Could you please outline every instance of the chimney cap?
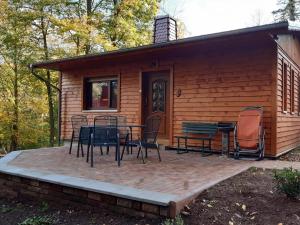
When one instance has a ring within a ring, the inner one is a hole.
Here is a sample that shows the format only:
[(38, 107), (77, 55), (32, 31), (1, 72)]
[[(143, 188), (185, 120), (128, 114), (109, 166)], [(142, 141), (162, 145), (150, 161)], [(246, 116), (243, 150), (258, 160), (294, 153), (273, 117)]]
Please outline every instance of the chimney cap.
[(176, 21), (176, 19), (168, 14), (164, 14), (166, 15), (159, 15), (155, 17), (155, 20), (164, 19), (165, 18), (169, 18), (175, 21)]

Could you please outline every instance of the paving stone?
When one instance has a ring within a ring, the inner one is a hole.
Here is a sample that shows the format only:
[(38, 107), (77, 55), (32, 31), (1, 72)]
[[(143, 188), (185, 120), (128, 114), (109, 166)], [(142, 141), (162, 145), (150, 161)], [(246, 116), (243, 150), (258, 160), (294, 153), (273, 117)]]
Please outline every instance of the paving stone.
[(159, 206), (145, 203), (142, 203), (142, 210), (146, 212), (157, 214), (159, 214)]
[(117, 198), (117, 205), (129, 208), (133, 207), (132, 206), (132, 200), (125, 199), (119, 198)]
[(98, 151), (95, 151), (95, 160), (93, 169), (82, 157), (77, 158), (74, 150), (71, 156), (68, 152), (68, 147), (62, 147), (60, 148), (51, 148), (40, 150), (28, 150), (23, 152), (16, 158), (7, 164), (11, 165), (39, 171), (52, 172), (58, 174), (81, 178), (97, 180), (110, 183), (144, 190), (176, 195), (181, 198), (187, 196), (196, 191), (200, 191), (209, 184), (213, 184), (227, 177), (229, 177), (248, 168), (251, 162), (239, 161), (213, 155), (208, 157), (201, 157), (200, 153), (177, 154), (173, 151), (161, 151), (162, 162), (157, 161), (157, 151), (149, 150), (149, 156), (145, 164), (136, 158), (137, 149), (134, 149), (134, 154), (125, 154), (120, 169), (114, 159), (113, 148), (109, 155), (100, 155)]

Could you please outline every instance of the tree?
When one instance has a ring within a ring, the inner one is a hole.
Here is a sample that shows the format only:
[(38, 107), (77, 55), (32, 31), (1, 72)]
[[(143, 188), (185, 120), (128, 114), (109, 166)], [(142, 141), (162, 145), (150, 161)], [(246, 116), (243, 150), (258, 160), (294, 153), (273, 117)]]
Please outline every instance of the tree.
[[(6, 66), (1, 65), (1, 69), (3, 77), (1, 78), (2, 90), (8, 92), (5, 100), (10, 104), (10, 108), (12, 112), (11, 117), (11, 126), (10, 149), (13, 150), (17, 149), (19, 142), (19, 132), (20, 94), (20, 81), (21, 83), (24, 70), (20, 64), (24, 64), (28, 56), (28, 25), (29, 25), (22, 15), (21, 8), (22, 10), (22, 3), (18, 1), (4, 1), (0, 3), (0, 15), (1, 13), (0, 22), (0, 43), (1, 41), (0, 50), (1, 57)], [(5, 77), (8, 82), (4, 82)]]
[(74, 0), (66, 3), (62, 16), (56, 21), (59, 25), (62, 33), (68, 37), (66, 40), (69, 43), (75, 44), (76, 54), (86, 54), (110, 50), (127, 47), (132, 47), (151, 43), (152, 39), (152, 28), (154, 17), (156, 16), (159, 6), (160, 0), (146, 0), (142, 1), (136, 0), (127, 1), (115, 0), (97, 0), (93, 1), (87, 0), (83, 1), (79, 0)]
[[(62, 44), (62, 41), (58, 35), (58, 28), (55, 23), (55, 18), (59, 16), (60, 9), (63, 7), (65, 2), (62, 0), (27, 0), (24, 9), (28, 10), (27, 16), (27, 20), (30, 20), (32, 29), (31, 38), (34, 42), (36, 46), (35, 50), (38, 56), (40, 56), (42, 60), (49, 60), (55, 57), (57, 53), (59, 48), (59, 44)], [(40, 72), (40, 74), (43, 78), (42, 82), (43, 81), (47, 91), (48, 110), (49, 132), (49, 140), (50, 146), (54, 146), (55, 142), (55, 122), (57, 119), (55, 113), (55, 105), (54, 94), (52, 88), (52, 83), (55, 82), (57, 83), (57, 76), (52, 79), (51, 71), (47, 70), (44, 72)], [(56, 39), (54, 42), (54, 38)]]
[(279, 9), (276, 10), (272, 12), (276, 21), (281, 21), (288, 20), (295, 21), (299, 19), (300, 17), (300, 1), (294, 0), (278, 0), (278, 3)]
[(12, 1), (1, 1), (0, 4), (0, 90), (0, 148), (10, 151), (15, 150), (19, 148), (34, 147), (45, 145), (44, 137), (44, 133), (46, 125), (44, 122), (45, 108), (41, 96), (45, 95), (42, 88), (30, 74), (27, 65), (32, 59), (34, 47), (30, 39), (30, 35), (32, 31), (30, 20), (27, 20), (27, 13), (24, 9), (24, 1), (10, 0)]
[(47, 70), (34, 70), (41, 77), (42, 83), (37, 81), (30, 73), (26, 65), (39, 61), (110, 50), (119, 48), (136, 46), (150, 43), (152, 39), (152, 23), (159, 7), (159, 0), (31, 0), (0, 0), (0, 124), (0, 148), (11, 149), (35, 147), (47, 145), (53, 146), (55, 143), (57, 114), (56, 116), (57, 104), (56, 93), (52, 87), (58, 85), (58, 75)]
[(185, 24), (180, 18), (180, 14), (182, 13), (182, 9), (184, 8), (185, 1), (179, 1), (180, 5), (178, 3), (177, 5), (171, 4), (171, 1), (169, 0), (162, 0), (160, 3), (160, 13), (169, 15), (176, 19), (177, 23), (177, 38), (180, 39), (185, 37), (188, 35), (190, 35)]
[(109, 16), (106, 21), (106, 26), (104, 30), (104, 34), (107, 34), (107, 38), (111, 41), (112, 45), (117, 48), (131, 47), (138, 46), (151, 43), (152, 39), (153, 21), (158, 11), (159, 5), (159, 1), (155, 0), (145, 0), (141, 1), (137, 0), (127, 1), (122, 1), (115, 0), (111, 1), (108, 1), (107, 8), (111, 10)]

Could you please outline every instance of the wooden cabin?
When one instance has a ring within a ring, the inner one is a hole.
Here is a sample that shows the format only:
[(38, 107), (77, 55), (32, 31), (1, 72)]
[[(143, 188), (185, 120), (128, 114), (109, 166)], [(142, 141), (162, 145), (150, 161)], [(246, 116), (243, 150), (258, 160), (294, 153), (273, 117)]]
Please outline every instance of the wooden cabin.
[[(127, 116), (129, 123), (142, 124), (145, 118), (155, 112), (160, 112), (163, 117), (162, 125), (160, 129), (159, 142), (169, 146), (176, 146), (176, 140), (174, 136), (181, 134), (181, 125), (183, 121), (203, 121), (216, 122), (237, 121), (238, 115), (241, 109), (247, 106), (263, 106), (264, 112), (264, 126), (266, 133), (266, 156), (276, 157), (300, 145), (300, 28), (288, 22), (281, 22), (272, 24), (176, 40), (168, 40), (158, 41), (150, 45), (114, 51), (36, 63), (32, 65), (32, 69), (43, 68), (60, 72), (61, 104), (61, 138), (67, 140), (71, 138), (71, 116), (79, 114), (87, 115), (91, 123), (96, 115), (118, 114)], [(220, 134), (215, 139), (213, 145), (215, 149), (220, 148)]]

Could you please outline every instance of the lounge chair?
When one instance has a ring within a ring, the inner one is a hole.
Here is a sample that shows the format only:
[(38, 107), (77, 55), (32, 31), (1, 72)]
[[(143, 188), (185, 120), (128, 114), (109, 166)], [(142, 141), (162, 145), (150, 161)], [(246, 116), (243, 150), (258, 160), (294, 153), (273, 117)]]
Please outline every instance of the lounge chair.
[(234, 131), (234, 147), (235, 149), (234, 154), (234, 158), (238, 160), (241, 156), (244, 157), (254, 157), (258, 160), (262, 160), (264, 158), (265, 144), (264, 135), (265, 137), (265, 132), (262, 125), (263, 111), (263, 107), (248, 107), (241, 111), (239, 115), (237, 124)]

